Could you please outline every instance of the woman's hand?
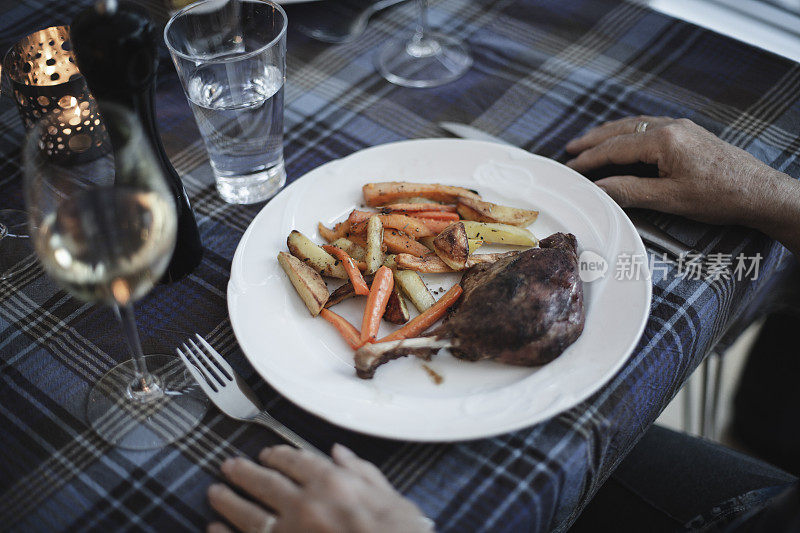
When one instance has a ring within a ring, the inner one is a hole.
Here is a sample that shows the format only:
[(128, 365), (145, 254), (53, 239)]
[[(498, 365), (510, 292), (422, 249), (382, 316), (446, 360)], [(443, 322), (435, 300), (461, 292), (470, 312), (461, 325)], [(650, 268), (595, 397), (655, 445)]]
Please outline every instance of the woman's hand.
[[(243, 498), (224, 484), (216, 484), (209, 487), (208, 495), (211, 506), (242, 532), (252, 533), (309, 532), (369, 532), (406, 533), (432, 531), (430, 524), (413, 503), (401, 496), (374, 465), (357, 457), (352, 451), (338, 444), (332, 450), (332, 460), (286, 446), (266, 447), (258, 456), (264, 467), (243, 458), (228, 459), (222, 466), (222, 471), (229, 482), (249, 494), (253, 501)], [(211, 523), (208, 528), (209, 533), (229, 532), (229, 528), (221, 523)]]
[[(800, 253), (800, 182), (771, 168), (748, 153), (727, 143), (688, 119), (642, 116), (626, 118), (604, 124), (569, 142), (565, 149), (577, 156), (566, 164), (581, 173), (609, 165), (627, 165), (641, 163), (657, 165), (659, 177), (611, 176), (595, 182), (623, 207), (640, 207), (681, 215), (699, 221), (717, 224), (738, 224), (755, 228), (780, 241), (796, 254)], [(637, 126), (644, 122), (648, 123), (645, 132), (637, 132)]]

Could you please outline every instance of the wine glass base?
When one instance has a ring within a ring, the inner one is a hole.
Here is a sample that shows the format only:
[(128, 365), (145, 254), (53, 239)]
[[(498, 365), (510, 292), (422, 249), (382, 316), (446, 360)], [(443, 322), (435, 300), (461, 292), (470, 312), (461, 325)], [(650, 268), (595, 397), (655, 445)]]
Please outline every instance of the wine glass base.
[(160, 448), (178, 440), (195, 428), (207, 411), (208, 399), (177, 356), (156, 354), (144, 357), (149, 372), (158, 378), (162, 393), (143, 401), (132, 397), (129, 386), (133, 380), (134, 372), (133, 361), (127, 361), (118, 365), (105, 374), (90, 392), (87, 407), (87, 417), (92, 428), (107, 442), (122, 449), (145, 450)]
[(21, 273), (36, 263), (34, 252), (29, 234), (27, 213), (23, 211), (7, 209), (9, 210), (0, 210), (0, 280), (7, 279)]
[(472, 64), (472, 58), (466, 45), (460, 41), (451, 37), (435, 33), (427, 33), (423, 36), (416, 35), (411, 38), (391, 40), (381, 47), (376, 58), (376, 65), (379, 72), (385, 79), (397, 85), (416, 88), (434, 87), (454, 81), (464, 75)]

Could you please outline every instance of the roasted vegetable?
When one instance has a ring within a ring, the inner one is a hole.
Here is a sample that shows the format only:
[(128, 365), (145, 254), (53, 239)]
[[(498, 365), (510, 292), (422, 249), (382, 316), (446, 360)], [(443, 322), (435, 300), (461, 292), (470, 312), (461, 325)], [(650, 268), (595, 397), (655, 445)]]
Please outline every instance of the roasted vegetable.
[(435, 252), (448, 266), (454, 270), (461, 270), (465, 268), (469, 252), (469, 244), (465, 228), (463, 222), (454, 222), (438, 235), (434, 239), (433, 243)]
[(332, 242), (331, 245), (343, 250), (356, 261), (364, 261), (366, 256), (366, 250), (361, 246), (348, 239), (343, 237), (344, 238), (339, 238)]
[(365, 261), (367, 265), (366, 273), (373, 274), (379, 269), (383, 262), (383, 242), (384, 232), (382, 224), (380, 220), (377, 216), (372, 216), (367, 224), (366, 249)]
[(321, 237), (330, 243), (347, 235), (350, 225), (351, 224), (347, 221), (337, 223), (333, 229), (325, 227), (320, 221), (318, 224), (318, 231)]
[(437, 211), (455, 213), (456, 211), (456, 206), (434, 203), (411, 202), (409, 203), (395, 203), (380, 207), (382, 213), (388, 213), (395, 212), (408, 213), (432, 211)]
[(323, 275), (343, 279), (349, 279), (343, 265), (332, 256), (300, 232), (293, 230), (287, 239), (287, 246), (292, 255), (303, 261)]
[(322, 309), (319, 315), (336, 327), (344, 339), (353, 349), (357, 349), (364, 344), (360, 339), (360, 332), (348, 321), (339, 315), (328, 309)]
[(495, 204), (471, 197), (460, 197), (458, 201), (459, 203), (459, 214), (467, 220), (502, 223), (517, 226), (526, 227), (534, 222), (538, 216), (538, 211), (527, 210)]
[(402, 327), (378, 342), (384, 342), (414, 337), (419, 335), (429, 328), (442, 317), (451, 306), (456, 303), (463, 291), (460, 285), (456, 284), (447, 291), (435, 304)]
[[(407, 254), (397, 254), (396, 259), (396, 263), (399, 269), (425, 273), (448, 273), (456, 271), (437, 256), (432, 254), (421, 258)], [(500, 258), (510, 254), (520, 253), (516, 251), (507, 252), (478, 254), (473, 254), (468, 257), (465, 268), (482, 263), (492, 263)]]
[(421, 257), (429, 253), (429, 250), (422, 244), (410, 237), (394, 229), (390, 229), (384, 233), (383, 238), (387, 251), (394, 253), (407, 253)]
[(434, 304), (435, 300), (428, 288), (417, 272), (410, 270), (405, 270), (395, 269), (394, 274), (396, 284), (400, 289), (410, 300), (419, 312), (423, 312)]
[(362, 343), (369, 342), (374, 342), (377, 336), (380, 325), (380, 321), (386, 309), (388, 302), (393, 290), (394, 282), (392, 270), (382, 265), (376, 272), (368, 294), (362, 322), (360, 339)]
[(277, 258), (279, 263), (289, 278), (297, 293), (301, 297), (312, 316), (318, 315), (327, 301), (329, 296), (326, 284), (318, 272), (313, 269), (297, 258), (285, 252), (279, 252)]
[[(349, 298), (356, 296), (352, 282), (348, 281), (333, 291), (330, 295), (324, 307), (329, 308)], [(365, 275), (364, 278), (367, 286), (371, 285), (373, 278), (371, 275)]]
[(469, 239), (480, 239), (492, 243), (499, 243), (512, 245), (529, 246), (533, 247), (538, 245), (538, 241), (529, 230), (520, 227), (496, 223), (490, 223), (470, 221), (462, 221)]
[(424, 273), (445, 273), (454, 272), (454, 270), (435, 254), (430, 254), (423, 257), (414, 256), (410, 254), (401, 253), (396, 255), (396, 261), (398, 268), (402, 269), (411, 270)]
[(453, 222), (450, 220), (437, 219), (425, 218), (421, 217), (417, 219), (421, 222), (431, 231), (433, 235), (437, 235)]
[(486, 242), (480, 239), (468, 239), (469, 247), (469, 254), (472, 254)]
[(397, 286), (395, 285), (387, 303), (385, 311), (383, 315), (383, 319), (390, 323), (399, 324), (405, 324), (410, 319), (410, 315), (404, 299), (400, 293)]
[[(379, 214), (378, 216), (384, 228), (391, 228), (402, 232), (414, 238), (428, 236), (432, 236), (433, 232), (428, 228), (422, 220), (401, 214)], [(366, 233), (366, 225), (370, 217), (376, 215), (371, 213), (353, 211), (360, 214), (355, 216), (352, 213), (349, 221), (351, 222), (350, 233), (355, 234)]]
[(356, 294), (359, 295), (368, 295), (369, 289), (355, 261), (342, 249), (331, 245), (326, 245), (321, 247), (340, 261), (344, 267)]
[(381, 183), (371, 183), (364, 185), (362, 189), (365, 201), (370, 207), (382, 206), (403, 199), (413, 197), (422, 197), (437, 201), (456, 203), (459, 197), (466, 197), (481, 198), (476, 193), (465, 188), (436, 184), (425, 184), (405, 182), (385, 182)]

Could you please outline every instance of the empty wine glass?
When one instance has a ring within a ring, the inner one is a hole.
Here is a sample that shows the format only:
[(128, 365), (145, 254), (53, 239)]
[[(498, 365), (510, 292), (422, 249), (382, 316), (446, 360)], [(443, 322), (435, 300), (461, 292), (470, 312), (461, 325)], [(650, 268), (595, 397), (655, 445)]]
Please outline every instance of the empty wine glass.
[(377, 67), (382, 76), (392, 83), (403, 86), (419, 88), (438, 86), (455, 80), (463, 75), (472, 64), (472, 58), (466, 45), (458, 39), (430, 31), (428, 20), (428, 0), (418, 0), (418, 23), (415, 33), (409, 37), (394, 39), (382, 46), (378, 53), (376, 60)]
[(195, 427), (205, 412), (207, 400), (176, 356), (143, 355), (134, 318), (133, 303), (147, 293), (164, 273), (175, 245), (177, 220), (174, 201), (137, 119), (122, 108), (106, 102), (101, 105), (103, 118), (115, 151), (88, 163), (74, 164), (59, 157), (43, 135), (58, 119), (56, 114), (47, 114), (28, 134), (23, 151), (26, 202), (35, 251), (46, 271), (73, 295), (86, 301), (104, 303), (114, 307), (133, 358), (114, 367), (97, 382), (89, 393), (87, 418), (94, 430), (109, 443), (128, 449), (153, 449), (173, 442)]

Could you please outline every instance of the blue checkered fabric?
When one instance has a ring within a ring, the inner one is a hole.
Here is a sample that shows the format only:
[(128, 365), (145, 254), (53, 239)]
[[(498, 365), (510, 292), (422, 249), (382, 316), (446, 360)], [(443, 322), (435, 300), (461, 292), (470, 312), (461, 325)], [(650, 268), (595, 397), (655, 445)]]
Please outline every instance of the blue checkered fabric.
[[(414, 3), (407, 3), (379, 15), (356, 42), (325, 46), (290, 30), (286, 98), (286, 158), (289, 182), (322, 164), (368, 146), (405, 139), (442, 136), (437, 120), (466, 122), (541, 155), (564, 161), (564, 144), (591, 126), (629, 114), (686, 116), (794, 178), (799, 176), (800, 65), (628, 2), (616, 0), (441, 0), (431, 2), (431, 24), (468, 42), (476, 61), (471, 71), (459, 81), (437, 89), (415, 90), (392, 86), (377, 75), (372, 61), (380, 43), (414, 27)], [(157, 94), (158, 118), (167, 149), (192, 199), (205, 247), (203, 262), (187, 280), (154, 289), (136, 308), (146, 352), (169, 352), (189, 335), (199, 331), (248, 381), (275, 416), (323, 450), (340, 441), (374, 463), (444, 531), (538, 531), (567, 529), (582, 508), (732, 323), (768, 302), (788, 272), (789, 252), (760, 234), (738, 227), (714, 227), (651, 213), (652, 221), (703, 253), (763, 255), (758, 279), (680, 279), (674, 266), (654, 281), (651, 317), (636, 350), (621, 371), (596, 394), (569, 411), (530, 428), (489, 439), (449, 444), (422, 444), (369, 438), (325, 423), (289, 403), (256, 376), (236, 344), (227, 315), (226, 286), (233, 254), (240, 237), (261, 206), (230, 206), (219, 199), (203, 145), (169, 58), (163, 53)], [(0, 284), (0, 522), (6, 531), (197, 531), (213, 517), (204, 495), (225, 457), (255, 454), (262, 447), (279, 441), (264, 429), (234, 422), (212, 408), (195, 432), (170, 447), (150, 452), (127, 452), (108, 446), (87, 427), (84, 410), (88, 391), (101, 375), (128, 355), (112, 311), (73, 299), (35, 266)], [(67, 23), (89, 1), (3, 0), (0, 4), (0, 44), (4, 50), (22, 36), (47, 26)], [(23, 208), (19, 151), (23, 128), (11, 98), (0, 100), (0, 208)]]

